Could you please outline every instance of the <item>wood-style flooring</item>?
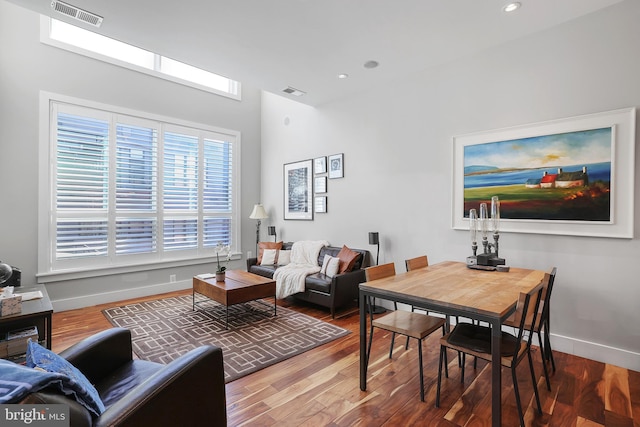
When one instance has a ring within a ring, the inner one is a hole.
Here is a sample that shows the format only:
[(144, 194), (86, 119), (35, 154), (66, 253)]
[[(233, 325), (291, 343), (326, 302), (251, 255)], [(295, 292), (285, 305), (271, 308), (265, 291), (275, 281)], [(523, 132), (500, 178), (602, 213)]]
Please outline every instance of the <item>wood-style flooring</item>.
[[(473, 358), (467, 358), (464, 384), (460, 384), (460, 373), (455, 356), (449, 358), (449, 379), (443, 379), (441, 408), (434, 408), (439, 346), (437, 332), (424, 341), (425, 402), (420, 402), (416, 341), (411, 341), (408, 351), (404, 349), (405, 339), (397, 339), (392, 361), (388, 359), (390, 336), (379, 331), (375, 334), (368, 376), (367, 391), (359, 390), (359, 318), (356, 307), (333, 321), (327, 310), (286, 299), (279, 304), (345, 328), (353, 332), (347, 336), (232, 382), (226, 385), (228, 424), (232, 426), (436, 426), (490, 426), (491, 413), (490, 392), (490, 369), (485, 362), (478, 361), (477, 369), (473, 370)], [(626, 427), (640, 427), (640, 373), (554, 351), (557, 370), (551, 377), (552, 391), (547, 390), (542, 373), (539, 349), (534, 347), (534, 360), (544, 414), (537, 414), (527, 362), (519, 365), (518, 375), (527, 426)], [(153, 296), (53, 314), (53, 351), (59, 351), (96, 332), (112, 327), (100, 311), (106, 308), (132, 302), (160, 298)], [(503, 426), (515, 426), (519, 424), (510, 372), (506, 369), (503, 373)], [(192, 291), (180, 291), (161, 296), (183, 295)]]

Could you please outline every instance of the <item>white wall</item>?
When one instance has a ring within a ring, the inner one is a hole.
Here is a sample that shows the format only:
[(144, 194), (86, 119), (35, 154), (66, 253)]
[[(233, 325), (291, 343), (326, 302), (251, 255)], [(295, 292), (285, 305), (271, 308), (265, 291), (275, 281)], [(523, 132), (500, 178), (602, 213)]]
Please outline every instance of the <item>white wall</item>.
[[(631, 0), (553, 29), (411, 77), (392, 82), (376, 90), (314, 109), (273, 95), (262, 95), (262, 200), (272, 217), (265, 225), (276, 225), (283, 240), (327, 238), (331, 243), (369, 249), (367, 231), (379, 231), (381, 240), (381, 263), (395, 261), (398, 271), (404, 271), (403, 259), (427, 253), (432, 263), (445, 260), (463, 260), (470, 252), (468, 233), (451, 229), (452, 136), (640, 105), (640, 2)], [(552, 307), (552, 343), (555, 349), (640, 371), (640, 280), (640, 240), (506, 233), (500, 238), (501, 252), (510, 265), (547, 270), (554, 266), (559, 267)], [(316, 214), (314, 221), (284, 221), (282, 164), (341, 152), (345, 155), (345, 178), (328, 181), (328, 214)], [(635, 236), (640, 226), (638, 175), (635, 179)], [(636, 150), (636, 166), (640, 151)]]
[[(166, 81), (41, 44), (39, 40), (39, 15), (8, 2), (0, 0), (0, 260), (22, 268), (24, 285), (35, 283), (37, 270), (37, 232), (39, 105), (39, 92), (45, 91), (238, 131), (242, 132), (242, 228), (249, 231), (242, 234), (242, 251), (255, 250), (255, 221), (247, 219), (253, 204), (259, 201), (260, 135), (260, 91), (243, 85), (243, 102), (233, 100)], [(194, 274), (213, 271), (213, 264), (171, 268), (164, 268), (137, 273), (114, 275), (46, 284), (56, 311), (189, 287)], [(177, 274), (177, 283), (168, 283), (170, 274)], [(240, 260), (230, 265), (244, 268), (244, 261)]]

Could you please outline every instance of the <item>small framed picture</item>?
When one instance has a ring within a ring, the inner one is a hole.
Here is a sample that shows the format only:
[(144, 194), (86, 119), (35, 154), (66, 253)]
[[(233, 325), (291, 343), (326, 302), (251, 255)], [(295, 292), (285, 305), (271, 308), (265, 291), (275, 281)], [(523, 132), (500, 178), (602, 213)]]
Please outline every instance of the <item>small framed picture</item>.
[(315, 158), (314, 161), (314, 173), (317, 174), (327, 173), (326, 164), (326, 157), (322, 156), (324, 157)]
[(314, 204), (316, 213), (327, 213), (327, 197), (325, 196), (321, 196), (319, 197), (315, 197), (315, 202)]
[(325, 176), (321, 176), (319, 177), (315, 177), (314, 184), (315, 194), (321, 193), (326, 193), (327, 191), (327, 177)]
[(329, 166), (329, 170), (328, 175), (330, 179), (339, 178), (343, 178), (344, 174), (343, 153), (338, 154), (330, 155), (328, 160)]

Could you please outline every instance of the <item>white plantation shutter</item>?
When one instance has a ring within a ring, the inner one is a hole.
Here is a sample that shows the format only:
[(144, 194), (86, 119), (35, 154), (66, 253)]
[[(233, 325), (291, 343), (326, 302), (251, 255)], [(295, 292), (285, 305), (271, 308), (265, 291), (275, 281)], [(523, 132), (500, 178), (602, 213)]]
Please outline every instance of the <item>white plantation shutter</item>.
[(117, 214), (115, 231), (116, 239), (116, 255), (130, 254), (153, 253), (157, 251), (157, 178), (158, 174), (157, 153), (157, 140), (158, 130), (152, 127), (118, 123), (116, 127), (116, 166), (115, 179), (116, 183), (115, 200)]
[(198, 206), (198, 158), (199, 142), (197, 137), (170, 132), (165, 132), (164, 139), (164, 180), (163, 203), (165, 210), (185, 210), (196, 211)]
[(56, 221), (56, 257), (62, 259), (104, 256), (108, 252), (108, 238), (107, 217), (109, 177), (108, 173), (109, 121), (65, 113), (61, 113), (57, 115), (55, 196), (57, 212)]
[(211, 248), (220, 243), (231, 246), (233, 252), (239, 252), (237, 175), (238, 163), (237, 134), (179, 125), (146, 117), (143, 113), (124, 114), (51, 100), (51, 149), (44, 147), (50, 154), (52, 185), (47, 187), (50, 211), (45, 213), (49, 229), (42, 231), (43, 235), (56, 237), (49, 240), (48, 253), (38, 258), (49, 263), (42, 271), (53, 272), (66, 269), (89, 270), (97, 267), (139, 264), (147, 262), (184, 260), (213, 256)]
[(203, 243), (205, 247), (212, 247), (219, 243), (229, 246), (231, 238), (231, 223), (233, 208), (233, 144), (229, 142), (204, 138), (204, 163), (203, 196), (204, 224)]

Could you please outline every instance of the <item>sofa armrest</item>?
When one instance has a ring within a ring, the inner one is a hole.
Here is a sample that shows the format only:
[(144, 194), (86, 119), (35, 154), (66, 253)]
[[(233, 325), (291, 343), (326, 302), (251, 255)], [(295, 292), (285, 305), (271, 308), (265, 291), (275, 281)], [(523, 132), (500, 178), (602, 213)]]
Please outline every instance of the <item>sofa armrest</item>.
[(115, 426), (206, 425), (226, 426), (226, 406), (224, 373), (222, 349), (209, 345), (196, 348), (171, 362), (141, 384), (133, 389), (106, 410), (95, 422), (94, 426)]
[(61, 356), (77, 368), (93, 383), (97, 382), (121, 366), (132, 360), (132, 354), (131, 333), (128, 329), (120, 328), (112, 328), (98, 333), (81, 341), (65, 350), (60, 353)]
[(359, 293), (358, 284), (366, 282), (365, 270), (361, 269), (339, 274), (333, 277), (331, 285), (331, 293), (334, 297), (334, 305), (341, 305), (345, 303), (358, 298)]
[(247, 264), (247, 271), (249, 271), (251, 266), (256, 265), (257, 265), (257, 258), (247, 258), (246, 262)]

